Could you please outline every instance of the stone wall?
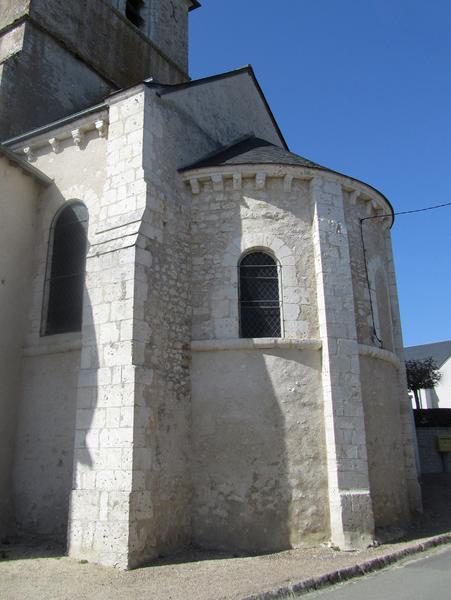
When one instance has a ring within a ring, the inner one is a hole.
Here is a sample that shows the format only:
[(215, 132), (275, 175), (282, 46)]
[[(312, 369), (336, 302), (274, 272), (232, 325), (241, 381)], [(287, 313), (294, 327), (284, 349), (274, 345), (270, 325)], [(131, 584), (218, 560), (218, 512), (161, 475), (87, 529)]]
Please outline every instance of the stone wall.
[(65, 49), (53, 37), (26, 21), (15, 30), (24, 33), (14, 46), (15, 52), (2, 63), (2, 75), (0, 89), (0, 137), (2, 141), (37, 127), (51, 122), (102, 101), (106, 95), (115, 90), (115, 86), (104, 79), (87, 65)]
[[(247, 165), (178, 172), (180, 167), (231, 142), (250, 125), (256, 134), (283, 144), (248, 71), (168, 93), (154, 85), (140, 85), (109, 98), (109, 107), (35, 135), (16, 147), (56, 182), (40, 196), (25, 363), (28, 383), (23, 389), (15, 478), (20, 519), (29, 530), (39, 519), (43, 531), (57, 533), (63, 529), (71, 471), (68, 447), (74, 438), (74, 476), (69, 512), (69, 555), (127, 569), (184, 547), (192, 541), (210, 547), (270, 550), (328, 539), (344, 549), (365, 546), (373, 539), (373, 506), (377, 523), (390, 524), (401, 510), (402, 485), (396, 484), (388, 495), (382, 490), (387, 440), (373, 425), (383, 411), (390, 413), (390, 440), (398, 434), (405, 454), (390, 470), (390, 483), (410, 458), (409, 434), (402, 396), (402, 369), (393, 368), (396, 355), (373, 345), (368, 326), (369, 294), (356, 311), (356, 294), (365, 296), (357, 215), (362, 208), (369, 214), (385, 209), (384, 201), (363, 184), (315, 169), (277, 165)], [(89, 211), (88, 249), (82, 330), (81, 335), (40, 337), (49, 230), (56, 211), (68, 201), (83, 200)], [(268, 251), (279, 265), (283, 339), (244, 340), (239, 338), (237, 265), (243, 252), (253, 249)], [(391, 308), (395, 307), (394, 277), (387, 235), (376, 233), (371, 251), (385, 256)], [(373, 396), (373, 376), (379, 384), (389, 382), (380, 405)], [(60, 403), (52, 423), (43, 420), (49, 402)], [(399, 323), (393, 310), (394, 348), (400, 349)], [(40, 471), (43, 481), (26, 484), (30, 472)], [(412, 469), (406, 467), (407, 488), (414, 491)], [(57, 518), (52, 532), (48, 516), (53, 510)], [(40, 497), (40, 508), (32, 507), (32, 496)], [(359, 204), (354, 214), (347, 201)], [(362, 347), (370, 358), (360, 358)], [(190, 379), (190, 345), (193, 353)], [(68, 382), (63, 390), (59, 376)]]
[(24, 175), (20, 169), (11, 165), (6, 158), (0, 157), (0, 329), (1, 333), (0, 338), (0, 536), (11, 531), (13, 527), (11, 496), (12, 488), (12, 466), (13, 462), (17, 411), (20, 400), (20, 384), (22, 349), (26, 332), (24, 317), (28, 310), (31, 299), (30, 281), (32, 273), (32, 256), (35, 239), (34, 235), (36, 223), (36, 204), (39, 188), (33, 179)]
[(407, 525), (410, 516), (407, 494), (400, 409), (399, 404), (399, 378), (397, 365), (382, 359), (361, 354), (360, 363), (366, 434), (371, 495), (376, 527)]
[[(311, 228), (312, 210), (308, 183), (300, 180), (288, 186), (286, 179), (265, 174), (264, 167), (258, 178), (242, 169), (233, 176), (211, 175), (200, 184), (199, 193), (192, 196), (192, 256), (193, 334), (192, 401), (193, 480), (194, 496), (193, 539), (202, 546), (257, 551), (273, 550), (325, 539), (329, 536), (329, 523), (320, 377), (321, 363), (318, 351), (302, 350), (302, 339), (317, 338), (318, 328)], [(283, 327), (288, 347), (278, 347), (268, 339), (264, 349), (249, 347), (239, 337), (237, 266), (242, 253), (252, 249), (270, 252), (279, 263)]]
[[(113, 9), (111, 0), (80, 0), (62, 3), (57, 0), (31, 0), (29, 13), (31, 19), (37, 22), (53, 36), (105, 78), (121, 87), (127, 87), (151, 76), (163, 83), (178, 83), (187, 79), (187, 50), (184, 36), (175, 34), (171, 47), (160, 50), (156, 44), (129, 22), (124, 15)], [(165, 23), (160, 21), (159, 26), (164, 29), (172, 25), (172, 21)], [(164, 50), (171, 51), (171, 57), (165, 56)], [(184, 10), (186, 15), (189, 7), (185, 5)], [(158, 0), (157, 5), (165, 2)], [(181, 60), (179, 65), (174, 60)], [(180, 44), (181, 51), (176, 47)], [(183, 24), (187, 26), (186, 19)]]
[(49, 536), (63, 543), (66, 542), (70, 492), (72, 485), (72, 478), (76, 404), (75, 396), (80, 360), (80, 350), (69, 346), (65, 350), (42, 346), (27, 349), (22, 366), (22, 376), (21, 399), (16, 437), (16, 450), (14, 476), (15, 518), (17, 526), (17, 533)]
[(323, 393), (330, 518), (332, 543), (343, 549), (366, 547), (374, 537), (374, 519), (369, 484), (367, 452), (358, 351), (358, 342), (355, 313), (355, 299), (352, 285), (351, 244), (346, 216), (346, 199), (343, 193), (344, 184), (340, 178), (318, 175), (311, 179), (311, 192), (315, 208), (313, 231), (320, 336), (322, 340), (322, 387)]
[(54, 0), (35, 0), (20, 3), (8, 0), (0, 9), (0, 139), (4, 140), (86, 108), (100, 102), (113, 91), (135, 84), (151, 76), (163, 83), (179, 83), (187, 80), (187, 3), (181, 2), (177, 8), (181, 13), (177, 26), (181, 31), (176, 34), (172, 31), (176, 20), (160, 21), (164, 15), (154, 14), (151, 33), (164, 45), (163, 51), (124, 17), (108, 0), (65, 2)]
[(438, 448), (437, 437), (442, 436), (448, 437), (451, 436), (451, 427), (417, 427), (416, 432), (418, 445), (421, 473), (424, 474), (432, 473), (451, 472), (451, 453), (439, 453)]
[(239, 336), (238, 311), (237, 264), (243, 252), (256, 248), (266, 249), (272, 253), (281, 266), (281, 289), (283, 308), (284, 336), (291, 338), (317, 338), (318, 332), (315, 279), (312, 275), (314, 262), (311, 232), (312, 211), (308, 183), (297, 180), (289, 191), (285, 191), (283, 178), (268, 177), (260, 189), (256, 188), (255, 178), (244, 174), (238, 182), (230, 177), (223, 179), (219, 175), (217, 183), (210, 179), (202, 184), (202, 193), (193, 197), (192, 223), (193, 289), (193, 339), (235, 338)]
[[(371, 207), (371, 201), (359, 201), (355, 193), (345, 191), (345, 199), (344, 203), (350, 243), (350, 252), (353, 288), (356, 307), (356, 323), (359, 343), (378, 346), (393, 351), (394, 347), (391, 303), (389, 295), (387, 268), (388, 258), (385, 237), (389, 219), (374, 218), (378, 213)], [(366, 266), (363, 251), (363, 242), (366, 250)], [(379, 214), (386, 214), (383, 210), (379, 210)]]
[[(63, 129), (56, 129), (51, 133), (33, 137), (32, 163), (54, 180), (54, 184), (42, 191), (39, 198), (34, 229), (36, 238), (33, 248), (32, 272), (29, 277), (31, 284), (31, 301), (29, 311), (25, 312), (26, 333), (22, 377), (20, 412), (16, 440), (16, 457), (14, 463), (14, 493), (16, 501), (17, 530), (51, 535), (64, 540), (67, 530), (70, 491), (72, 487), (77, 391), (81, 343), (80, 333), (70, 333), (41, 337), (43, 315), (45, 274), (49, 259), (49, 239), (51, 226), (56, 213), (66, 203), (76, 199), (84, 202), (89, 212), (89, 243), (95, 235), (100, 208), (99, 200), (102, 190), (105, 173), (105, 140), (100, 137), (94, 123), (98, 114), (82, 124), (86, 130), (81, 147), (75, 145), (71, 127), (76, 131), (79, 123), (75, 122)], [(90, 320), (89, 313), (83, 319)]]
[(192, 451), (191, 468), (193, 480), (193, 540), (196, 545), (209, 548), (261, 552), (287, 548), (329, 540), (329, 519), (322, 411), (321, 384), (321, 358), (318, 350), (270, 347), (264, 349), (240, 347), (240, 343), (248, 340), (237, 340), (236, 348), (221, 350), (198, 344), (201, 351), (194, 351), (192, 370)]
[[(374, 194), (347, 190), (345, 194), (345, 209), (348, 229), (353, 289), (356, 312), (356, 321), (358, 341), (370, 350), (381, 348), (391, 354), (393, 364), (397, 364), (397, 380), (396, 385), (392, 375), (386, 380), (392, 384), (383, 394), (378, 382), (383, 382), (387, 366), (378, 360), (374, 362), (374, 381), (383, 402), (388, 402), (387, 410), (397, 422), (403, 451), (403, 467), (408, 500), (411, 510), (421, 510), (421, 497), (415, 460), (413, 432), (413, 419), (408, 399), (405, 372), (403, 365), (403, 345), (390, 231), (391, 217), (383, 217), (391, 212), (386, 203), (377, 202)], [(367, 400), (374, 395), (373, 379), (366, 367), (362, 387), (366, 413), (372, 413), (372, 404)], [(370, 419), (365, 415), (367, 434), (371, 439), (376, 434), (382, 447), (388, 447), (393, 443), (390, 434), (395, 432), (390, 428), (383, 428), (378, 432), (369, 430)], [(384, 466), (383, 454), (373, 449), (371, 463), (376, 471), (383, 472)], [(392, 515), (395, 522), (403, 519), (397, 501), (393, 498)], [(376, 500), (376, 514), (381, 516), (386, 513), (381, 522), (377, 516), (376, 524), (386, 523), (388, 515), (387, 509), (381, 512)], [(374, 475), (372, 481), (373, 487), (378, 476)], [(369, 447), (375, 443), (368, 440)], [(393, 479), (396, 488), (396, 475)], [(364, 259), (364, 246), (366, 254)]]

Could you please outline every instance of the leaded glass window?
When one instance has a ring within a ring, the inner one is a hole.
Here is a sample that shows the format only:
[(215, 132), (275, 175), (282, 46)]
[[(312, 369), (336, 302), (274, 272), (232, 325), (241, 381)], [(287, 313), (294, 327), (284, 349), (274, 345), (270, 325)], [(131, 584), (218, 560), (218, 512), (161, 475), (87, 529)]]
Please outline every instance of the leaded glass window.
[(86, 254), (87, 248), (87, 233), (88, 211), (82, 203), (72, 203), (64, 208), (57, 216), (51, 230), (48, 261), (45, 286), (45, 322), (43, 330), (43, 335), (80, 331), (82, 323), (82, 312)]
[(279, 293), (279, 267), (275, 260), (267, 253), (260, 251), (245, 254), (239, 264), (239, 297), (240, 319), (240, 337), (244, 338), (281, 337), (281, 315)]

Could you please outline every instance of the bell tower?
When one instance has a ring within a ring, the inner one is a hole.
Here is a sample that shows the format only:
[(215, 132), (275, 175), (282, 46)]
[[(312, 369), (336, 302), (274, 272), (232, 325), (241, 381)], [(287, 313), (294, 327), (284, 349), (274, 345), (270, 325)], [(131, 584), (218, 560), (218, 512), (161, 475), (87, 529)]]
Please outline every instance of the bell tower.
[(0, 141), (66, 116), (100, 102), (111, 92), (131, 85), (150, 77), (162, 83), (172, 84), (188, 81), (188, 12), (200, 5), (196, 0), (79, 0), (75, 2), (62, 2), (58, 0), (2, 0), (0, 8)]

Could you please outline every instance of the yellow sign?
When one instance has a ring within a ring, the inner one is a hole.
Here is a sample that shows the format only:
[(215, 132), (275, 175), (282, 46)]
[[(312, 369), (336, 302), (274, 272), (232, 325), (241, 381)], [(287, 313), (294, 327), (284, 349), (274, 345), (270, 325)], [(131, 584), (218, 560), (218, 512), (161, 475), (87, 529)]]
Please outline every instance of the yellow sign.
[(445, 453), (447, 452), (451, 452), (451, 436), (438, 436), (437, 438), (438, 448), (439, 452)]

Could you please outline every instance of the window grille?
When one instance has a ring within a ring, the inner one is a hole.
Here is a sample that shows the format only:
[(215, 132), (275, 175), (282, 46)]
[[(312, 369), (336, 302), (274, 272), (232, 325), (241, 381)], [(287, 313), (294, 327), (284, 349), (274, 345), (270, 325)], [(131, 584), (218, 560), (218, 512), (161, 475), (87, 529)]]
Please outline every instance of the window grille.
[(263, 252), (259, 251), (246, 254), (239, 263), (239, 297), (240, 319), (240, 337), (245, 338), (274, 337), (281, 337), (281, 310), (279, 296), (279, 266), (271, 256)]
[(51, 335), (60, 333), (81, 331), (82, 317), (83, 293), (85, 274), (85, 263), (87, 247), (87, 233), (88, 211), (82, 203), (73, 203), (64, 208), (57, 216), (51, 230), (49, 252), (49, 258), (45, 283), (46, 313), (44, 335)]
[(128, 20), (133, 23), (136, 27), (141, 28), (144, 24), (144, 20), (141, 15), (141, 12), (144, 6), (144, 0), (127, 0), (126, 5), (125, 13)]

